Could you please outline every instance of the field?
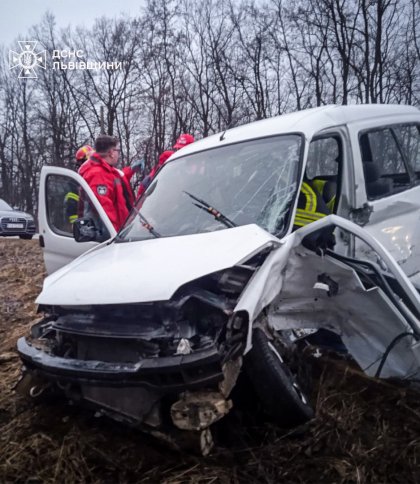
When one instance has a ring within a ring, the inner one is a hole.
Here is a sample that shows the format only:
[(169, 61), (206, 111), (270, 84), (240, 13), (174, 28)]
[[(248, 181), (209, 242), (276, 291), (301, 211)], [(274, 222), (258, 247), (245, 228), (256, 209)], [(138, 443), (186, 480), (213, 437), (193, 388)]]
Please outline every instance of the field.
[(36, 241), (0, 240), (0, 482), (161, 482), (165, 483), (316, 482), (382, 482), (411, 483), (420, 482), (420, 394), (399, 383), (370, 379), (343, 361), (329, 354), (314, 362), (316, 418), (306, 428), (287, 433), (269, 421), (258, 409), (257, 403), (244, 402), (244, 391), (238, 398), (232, 413), (217, 426), (217, 445), (213, 454), (207, 458), (171, 449), (148, 436), (102, 417), (95, 418), (93, 412), (70, 405), (63, 400), (38, 403), (15, 393), (13, 389), (20, 375), (20, 362), (15, 350), (16, 339), (27, 333), (33, 321), (37, 319), (35, 299), (41, 289), (44, 276), (42, 253)]

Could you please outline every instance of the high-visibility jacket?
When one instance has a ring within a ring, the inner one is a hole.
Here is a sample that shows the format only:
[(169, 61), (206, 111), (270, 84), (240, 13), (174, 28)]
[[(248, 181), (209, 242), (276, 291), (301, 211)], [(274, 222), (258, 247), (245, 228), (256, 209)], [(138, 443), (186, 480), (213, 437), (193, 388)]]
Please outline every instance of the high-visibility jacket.
[(65, 216), (69, 223), (73, 224), (78, 217), (79, 195), (72, 191), (66, 193), (64, 200)]
[(327, 184), (328, 180), (316, 179), (311, 181), (311, 184), (314, 189), (322, 196), (330, 213), (333, 213), (336, 198), (336, 194), (334, 193), (327, 193), (327, 189), (328, 185)]
[(302, 183), (298, 201), (298, 206), (294, 222), (294, 225), (298, 228), (318, 220), (331, 213), (324, 202), (320, 193), (315, 189), (311, 185), (307, 180)]
[(134, 196), (128, 178), (129, 174), (126, 175), (116, 168), (110, 165), (95, 152), (88, 161), (83, 164), (78, 173), (85, 179), (103, 207), (113, 225), (117, 231), (121, 228), (131, 209), (134, 203)]

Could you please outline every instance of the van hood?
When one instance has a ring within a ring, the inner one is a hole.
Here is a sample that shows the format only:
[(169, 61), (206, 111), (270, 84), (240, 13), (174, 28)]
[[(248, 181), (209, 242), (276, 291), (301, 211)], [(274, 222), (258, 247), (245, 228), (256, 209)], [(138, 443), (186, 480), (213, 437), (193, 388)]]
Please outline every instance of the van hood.
[(137, 303), (169, 300), (180, 286), (205, 275), (231, 267), (244, 261), (267, 246), (277, 247), (281, 244), (278, 239), (256, 225), (247, 225), (213, 232), (175, 237), (158, 238), (126, 243), (111, 243), (83, 255), (45, 279), (43, 289), (36, 302), (40, 304), (51, 305), (72, 306)]

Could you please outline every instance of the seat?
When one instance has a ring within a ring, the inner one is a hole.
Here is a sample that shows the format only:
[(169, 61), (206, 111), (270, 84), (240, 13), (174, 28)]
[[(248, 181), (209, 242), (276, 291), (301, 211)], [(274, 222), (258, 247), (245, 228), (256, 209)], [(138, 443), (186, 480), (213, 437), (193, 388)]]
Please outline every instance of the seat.
[(391, 179), (387, 178), (381, 178), (381, 170), (378, 164), (372, 161), (363, 161), (363, 166), (365, 181), (366, 191), (368, 199), (374, 199), (392, 193), (393, 187), (393, 183)]

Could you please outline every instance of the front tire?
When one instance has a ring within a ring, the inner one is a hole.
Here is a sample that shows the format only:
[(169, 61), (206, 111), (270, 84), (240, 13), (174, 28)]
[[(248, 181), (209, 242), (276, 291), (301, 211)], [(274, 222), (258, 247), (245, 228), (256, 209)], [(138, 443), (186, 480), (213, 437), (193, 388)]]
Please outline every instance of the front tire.
[(304, 391), (282, 356), (280, 351), (268, 337), (262, 329), (256, 328), (253, 332), (253, 346), (246, 358), (246, 370), (266, 412), (278, 422), (283, 427), (293, 427), (304, 423), (313, 418), (314, 412)]

